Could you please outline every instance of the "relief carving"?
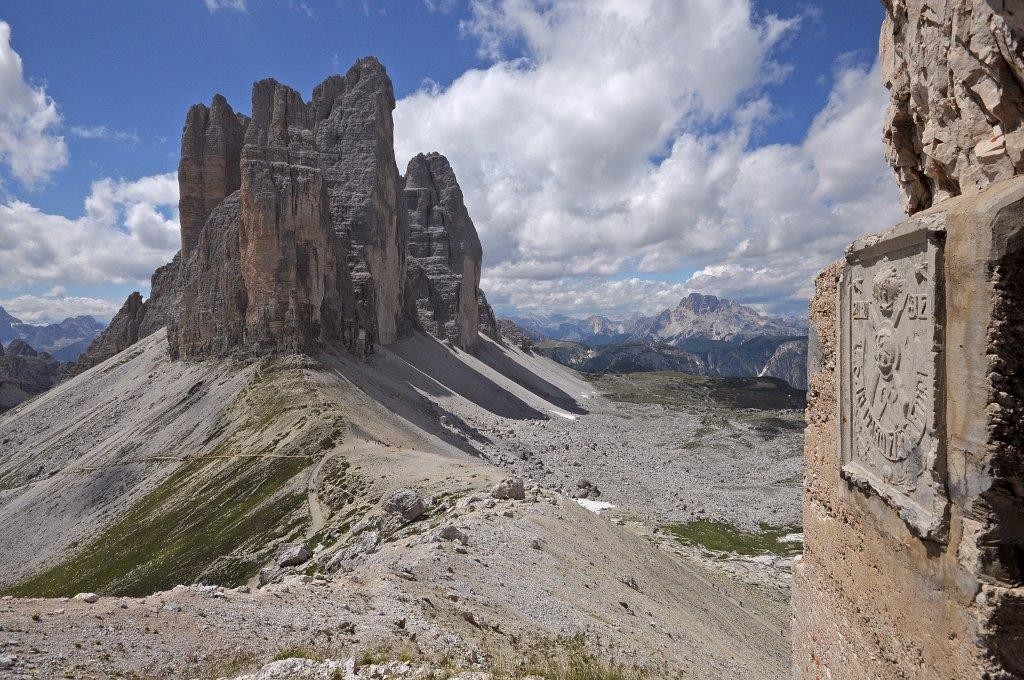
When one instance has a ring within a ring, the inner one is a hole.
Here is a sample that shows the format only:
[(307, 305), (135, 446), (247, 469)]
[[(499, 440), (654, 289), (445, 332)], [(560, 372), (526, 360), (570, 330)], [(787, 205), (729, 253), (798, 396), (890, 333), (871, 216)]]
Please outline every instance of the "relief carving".
[(945, 455), (942, 422), (942, 232), (912, 226), (880, 237), (855, 244), (849, 252), (840, 287), (840, 365), (842, 477), (850, 482), (878, 495), (894, 508), (917, 536), (941, 541), (946, 523)]

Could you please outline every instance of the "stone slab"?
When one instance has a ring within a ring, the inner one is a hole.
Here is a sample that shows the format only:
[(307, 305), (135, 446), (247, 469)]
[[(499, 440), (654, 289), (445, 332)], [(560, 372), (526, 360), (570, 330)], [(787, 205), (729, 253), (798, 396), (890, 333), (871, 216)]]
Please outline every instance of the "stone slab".
[(884, 499), (917, 536), (942, 542), (947, 532), (947, 498), (945, 474), (943, 327), (943, 259), (944, 230), (927, 223), (912, 221), (883, 234), (856, 242), (849, 249), (839, 288), (839, 364), (841, 476), (849, 482)]

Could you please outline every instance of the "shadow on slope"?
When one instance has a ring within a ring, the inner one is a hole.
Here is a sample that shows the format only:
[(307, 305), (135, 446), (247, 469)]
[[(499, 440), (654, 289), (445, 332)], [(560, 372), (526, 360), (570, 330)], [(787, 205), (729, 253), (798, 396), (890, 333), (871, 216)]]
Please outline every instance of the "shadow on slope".
[(489, 367), (529, 391), (552, 404), (571, 413), (580, 414), (587, 413), (579, 405), (573, 397), (514, 360), (502, 347), (484, 339), (480, 344), (475, 354), (476, 358)]
[[(405, 376), (412, 385), (434, 395), (440, 395), (436, 390), (440, 388), (454, 394), (498, 416), (513, 419), (549, 419), (546, 415), (468, 364), (457, 354), (434, 339), (418, 333), (395, 344), (392, 348), (393, 353), (404, 361), (411, 370)], [(534, 384), (539, 385), (544, 380), (530, 373)], [(524, 382), (527, 369), (520, 367)], [(529, 390), (544, 398), (536, 388)], [(506, 356), (502, 358), (511, 363)]]

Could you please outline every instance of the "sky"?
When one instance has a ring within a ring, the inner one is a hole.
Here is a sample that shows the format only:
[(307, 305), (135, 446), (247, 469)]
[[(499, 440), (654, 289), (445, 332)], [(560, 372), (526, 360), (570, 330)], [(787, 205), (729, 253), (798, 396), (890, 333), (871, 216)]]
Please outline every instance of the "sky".
[(251, 83), (271, 76), (309, 95), (316, 84), (368, 54), (380, 58), (395, 84), (396, 159), (401, 169), (416, 152), (438, 150), (451, 160), (484, 247), (482, 287), (499, 314), (546, 313), (628, 315), (670, 308), (691, 291), (716, 294), (782, 314), (804, 314), (816, 272), (840, 256), (847, 242), (901, 220), (894, 179), (884, 161), (881, 130), (888, 99), (877, 69), (877, 38), (884, 11), (879, 3), (787, 0), (108, 0), (102, 3), (6, 0), (0, 8), (0, 306), (27, 322), (42, 323), (82, 313), (108, 320), (133, 289), (148, 294), (149, 276), (179, 248), (176, 171), (181, 131), (188, 106), (223, 93), (237, 110), (248, 112)]

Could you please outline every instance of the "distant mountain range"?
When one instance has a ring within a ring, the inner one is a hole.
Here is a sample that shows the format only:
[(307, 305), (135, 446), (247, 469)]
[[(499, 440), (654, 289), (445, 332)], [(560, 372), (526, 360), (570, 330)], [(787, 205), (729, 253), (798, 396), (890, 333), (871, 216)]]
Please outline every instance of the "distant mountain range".
[(609, 372), (625, 373), (664, 370), (675, 370), (692, 374), (731, 377), (762, 376), (777, 377), (800, 389), (806, 389), (807, 326), (803, 321), (765, 315), (750, 307), (714, 296), (694, 293), (683, 299), (676, 308), (653, 315), (616, 319), (596, 315), (581, 319), (558, 314), (514, 317), (509, 319), (534, 341), (536, 350), (563, 364), (582, 371), (598, 373)]
[(63, 362), (74, 362), (83, 351), (88, 347), (92, 340), (104, 330), (105, 325), (88, 315), (67, 318), (57, 323), (42, 325), (35, 325), (24, 323), (0, 307), (0, 343), (5, 344), (15, 340), (23, 340), (36, 351), (49, 353), (54, 359)]
[(688, 349), (703, 349), (708, 342), (738, 344), (755, 337), (794, 337), (807, 336), (807, 327), (805, 322), (762, 314), (750, 307), (711, 295), (694, 293), (683, 299), (675, 309), (665, 310), (652, 316), (634, 315), (630, 317), (618, 319), (595, 315), (580, 319), (560, 314), (516, 316), (508, 318), (536, 339), (564, 340), (596, 347), (632, 341), (657, 342)]

